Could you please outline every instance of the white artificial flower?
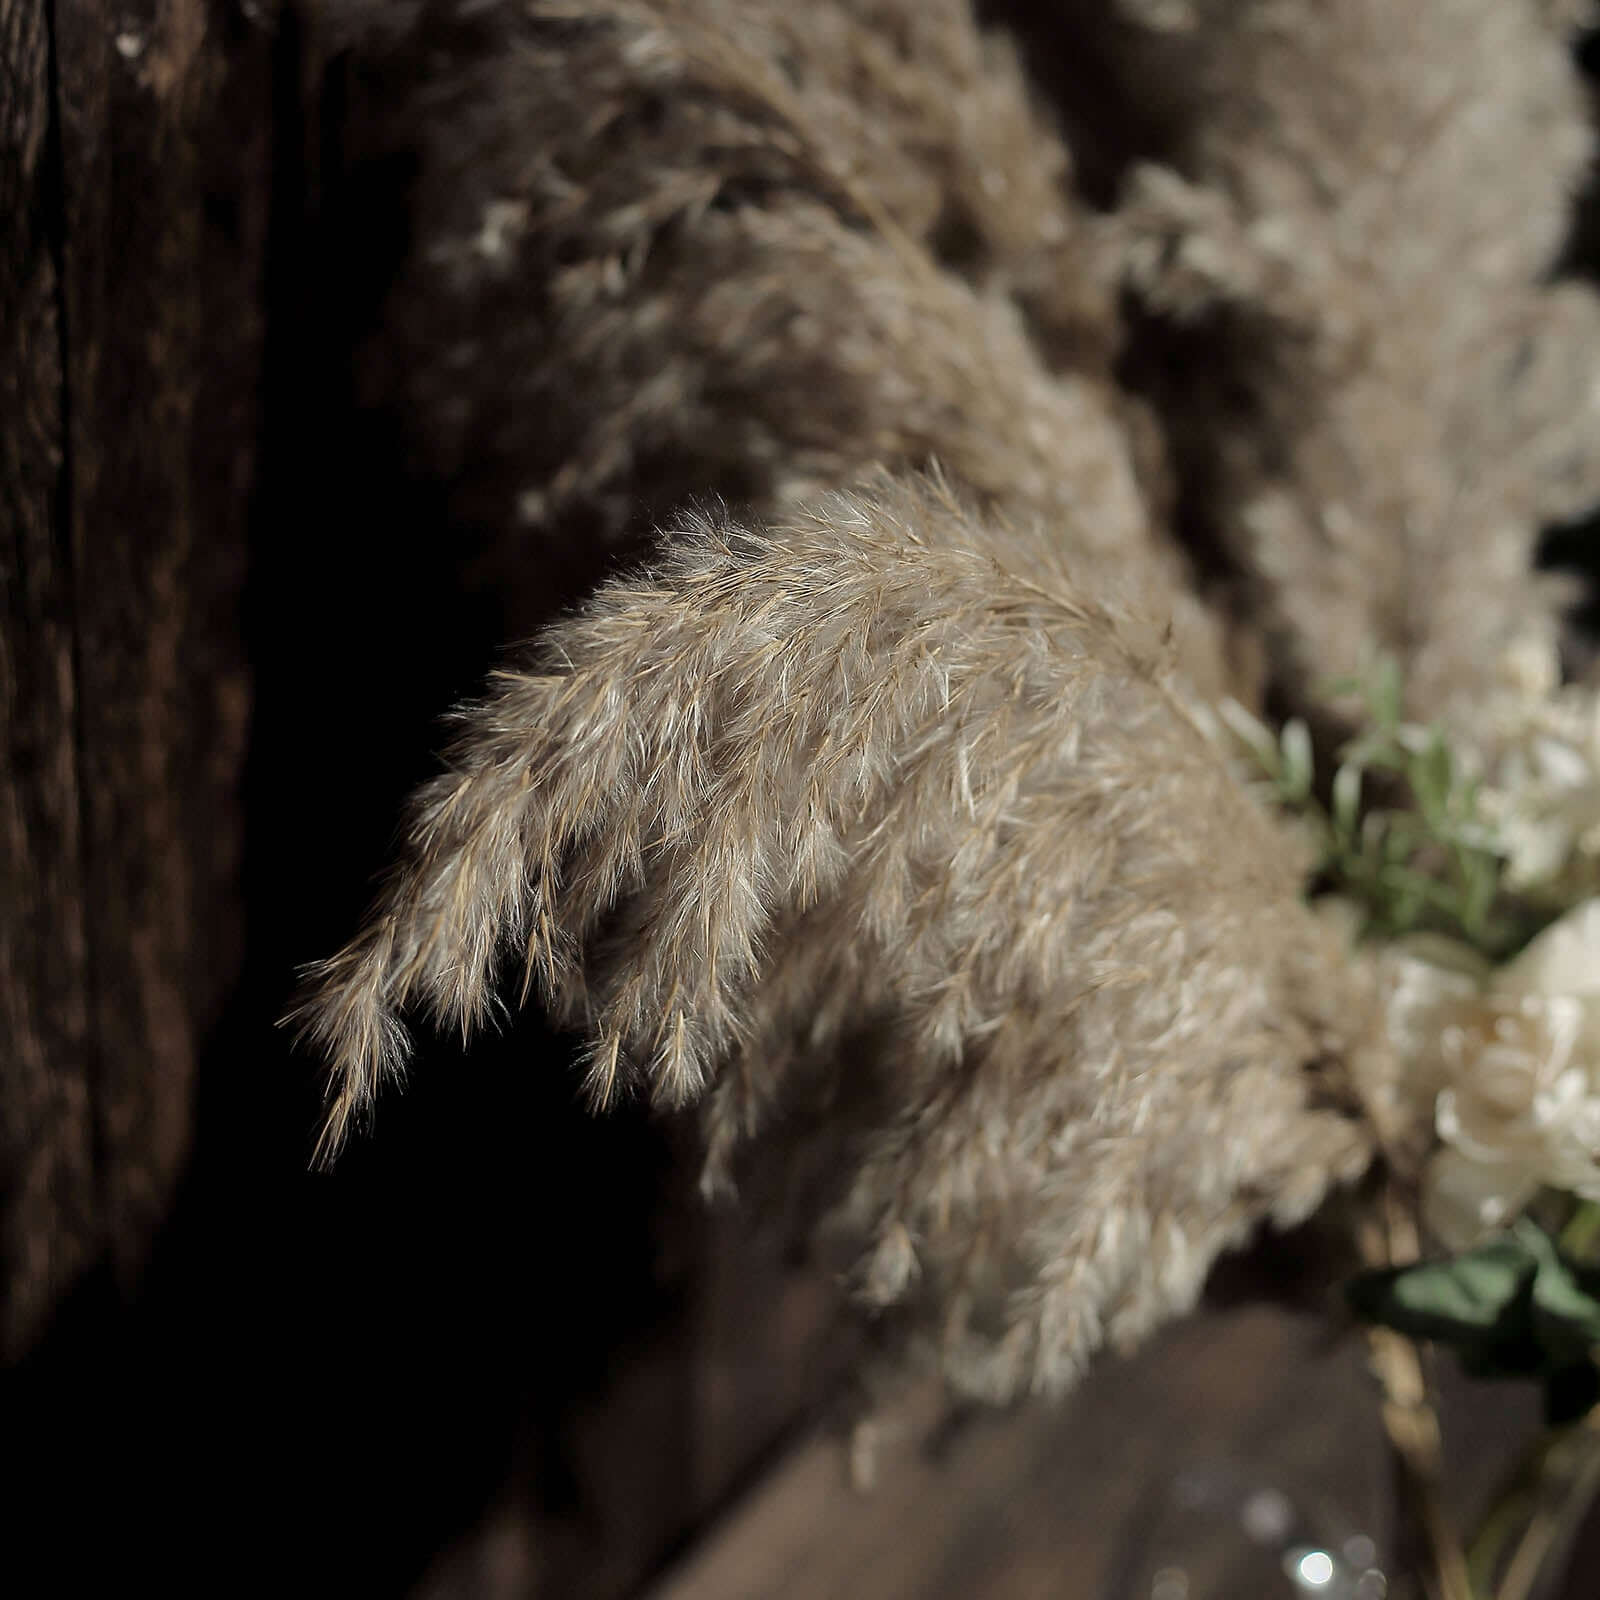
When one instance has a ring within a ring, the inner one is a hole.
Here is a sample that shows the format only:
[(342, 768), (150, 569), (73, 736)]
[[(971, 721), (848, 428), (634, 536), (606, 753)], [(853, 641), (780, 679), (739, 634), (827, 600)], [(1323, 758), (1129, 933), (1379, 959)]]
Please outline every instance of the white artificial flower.
[(1506, 858), (1505, 885), (1516, 892), (1537, 891), (1560, 900), (1600, 888), (1600, 697), (1578, 685), (1561, 689), (1554, 647), (1527, 642), (1509, 651), (1501, 664), (1501, 686), (1474, 704), (1467, 720), (1476, 756), (1468, 758), (1483, 780), (1478, 812), (1494, 833), (1497, 851)]
[(1430, 1227), (1449, 1247), (1462, 1248), (1515, 1218), (1542, 1185), (1600, 1200), (1600, 899), (1590, 899), (1559, 919), (1506, 966), (1490, 971), (1473, 951), (1445, 940), (1409, 941), (1386, 956), (1389, 1032), (1426, 1092), (1435, 1093), (1435, 1127), (1443, 1146), (1431, 1159), (1424, 1181), (1424, 1212)]

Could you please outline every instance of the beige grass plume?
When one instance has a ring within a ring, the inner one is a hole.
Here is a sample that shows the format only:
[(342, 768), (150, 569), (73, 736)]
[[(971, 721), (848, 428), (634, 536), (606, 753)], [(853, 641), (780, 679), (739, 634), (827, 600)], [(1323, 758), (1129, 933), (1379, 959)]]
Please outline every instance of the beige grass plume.
[[(404, 1062), (410, 1012), (470, 1034), (507, 998), (533, 995), (586, 1039), (588, 1092), (701, 1107), (711, 1186), (789, 1176), (867, 1303), (892, 1308), (956, 1383), (990, 1397), (1068, 1383), (1099, 1343), (1129, 1339), (1191, 1300), (1214, 1253), (1266, 1217), (1297, 1218), (1369, 1154), (1363, 1102), (1385, 1070), (1368, 974), (1302, 904), (1295, 848), (1231, 779), (1182, 708), (1229, 690), (1318, 713), (1324, 680), (1379, 644), (1401, 659), (1417, 713), (1464, 720), (1508, 641), (1555, 637), (1556, 602), (1528, 570), (1537, 527), (1600, 493), (1593, 388), (1600, 324), (1589, 289), (1550, 278), (1590, 138), (1562, 32), (1574, 8), (1527, 0), (1197, 0), (1177, 5), (1089, 0), (1027, 25), (1032, 54), (980, 29), (965, 0), (598, 0), (370, 5), (335, 6), (366, 58), (374, 149), (416, 156), (415, 235), (372, 359), (375, 390), (402, 397), (423, 467), (452, 486), (453, 527), (486, 534), (512, 618), (530, 626), (659, 524), (659, 551), (630, 578), (612, 578), (467, 713), (447, 772), (417, 796), (404, 855), (361, 937), (318, 971), (299, 1020), (334, 1064), (324, 1160)], [(1023, 74), (1054, 87), (1064, 140)]]
[(1172, 105), (1164, 149), (1131, 163), (1118, 207), (1105, 226), (1123, 242), (1124, 273), (1138, 311), (1133, 379), (1156, 404), (1188, 490), (1188, 517), (1224, 550), (1241, 582), (1239, 616), (1268, 635), (1282, 684), (1303, 706), (1376, 645), (1403, 660), (1413, 711), (1424, 719), (1451, 710), (1467, 725), (1506, 648), (1521, 637), (1555, 638), (1557, 598), (1532, 570), (1540, 527), (1587, 510), (1600, 495), (1600, 303), (1589, 284), (1559, 275), (1575, 196), (1594, 154), (1586, 91), (1571, 59), (1573, 7), (1525, 0), (1345, 0), (1195, 0), (1179, 8), (1187, 23), (1146, 42), (1144, 94)]
[[(363, 935), (316, 973), (300, 1019), (335, 1067), (322, 1157), (329, 1157), (403, 1059), (408, 1008), (469, 1033), (493, 1011), (498, 986), (537, 994), (587, 1038), (587, 1089), (597, 1105), (631, 1087), (668, 1106), (708, 1099), (709, 1178), (733, 1174), (745, 1139), (838, 1100), (828, 1138), (855, 1153), (829, 1227), (855, 1243), (861, 1291), (877, 1303), (932, 1296), (950, 1375), (983, 1394), (1062, 1384), (1106, 1335), (1129, 1337), (1192, 1297), (1214, 1252), (1268, 1214), (1292, 1219), (1366, 1160), (1367, 1136), (1349, 1110), (1371, 1010), (1297, 897), (1301, 862), (1235, 783), (1164, 683), (1159, 632), (1112, 613), (1042, 553), (1023, 574), (995, 552), (1047, 548), (976, 521), (940, 483), (882, 479), (765, 527), (707, 515), (682, 526), (651, 569), (605, 586), (584, 613), (545, 635), (536, 667), (501, 674), (489, 699), (467, 713), (449, 771), (417, 796), (405, 855)], [(839, 1088), (851, 1076), (879, 1084), (864, 1106)]]

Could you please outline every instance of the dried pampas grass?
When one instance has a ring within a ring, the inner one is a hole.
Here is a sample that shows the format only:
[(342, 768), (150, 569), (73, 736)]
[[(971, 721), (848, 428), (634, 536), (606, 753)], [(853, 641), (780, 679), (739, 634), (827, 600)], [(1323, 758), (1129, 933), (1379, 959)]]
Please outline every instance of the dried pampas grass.
[[(711, 1188), (783, 1176), (867, 1303), (887, 1312), (967, 1391), (995, 1397), (1068, 1383), (1103, 1340), (1126, 1341), (1191, 1300), (1214, 1254), (1264, 1218), (1296, 1219), (1369, 1158), (1388, 1073), (1369, 972), (1300, 902), (1302, 862), (1286, 832), (1240, 790), (1187, 712), (1226, 693), (1338, 729), (1323, 683), (1386, 648), (1401, 665), (1415, 715), (1471, 721), (1509, 646), (1549, 650), (1558, 598), (1529, 571), (1537, 528), (1600, 494), (1594, 390), (1600, 323), (1590, 290), (1552, 276), (1591, 136), (1563, 34), (1574, 8), (1522, 0), (997, 3), (1030, 45), (981, 29), (965, 0), (346, 1), (332, 12), (364, 64), (370, 151), (416, 158), (415, 236), (370, 363), (375, 391), (401, 396), (422, 465), (452, 487), (454, 526), (486, 537), (512, 617), (531, 628), (600, 573), (612, 576), (462, 719), (448, 771), (417, 797), (404, 854), (360, 938), (316, 972), (299, 1020), (334, 1065), (325, 1160), (406, 1058), (408, 1012), (467, 1033), (530, 994), (585, 1038), (588, 1093), (700, 1107)], [(1065, 140), (1028, 84), (1028, 69), (1055, 89)]]
[[(1378, 645), (1401, 661), (1417, 716), (1469, 709), (1509, 643), (1555, 633), (1560, 597), (1529, 571), (1540, 524), (1585, 509), (1600, 493), (1594, 388), (1600, 317), (1590, 288), (1554, 277), (1592, 146), (1585, 96), (1568, 54), (1575, 7), (1526, 0), (1188, 1), (1175, 5), (1082, 0), (1056, 10), (1003, 0), (984, 13), (1027, 22), (1025, 57), (1003, 29), (980, 29), (968, 0), (420, 0), (338, 0), (329, 13), (362, 60), (368, 153), (416, 159), (415, 234), (369, 366), (373, 393), (401, 397), (420, 461), (450, 487), (457, 527), (483, 536), (515, 624), (531, 626), (692, 499), (716, 494), (765, 517), (880, 465), (917, 470), (935, 458), (986, 505), (1030, 508), (1167, 583), (1153, 611), (1180, 615), (1189, 642), (1225, 616), (1228, 637), (1187, 664), (1199, 687), (1322, 709), (1320, 685)], [(1085, 176), (1025, 74), (1056, 87), (1062, 121), (1093, 158)]]
[(651, 526), (710, 496), (770, 516), (880, 466), (920, 470), (935, 460), (980, 503), (1047, 516), (1074, 550), (1092, 549), (1148, 592), (1153, 614), (1178, 616), (1188, 672), (1209, 691), (1230, 684), (1214, 620), (1194, 599), (1183, 554), (1158, 534), (1139, 484), (1154, 446), (1111, 381), (1117, 285), (1071, 192), (1067, 155), (1031, 102), (1005, 37), (981, 35), (964, 0), (890, 4), (608, 0), (580, 5), (414, 5), (384, 12), (374, 72), (392, 60), (391, 117), (371, 138), (424, 148), (415, 206), (420, 241), (390, 299), (390, 332), (371, 359), (373, 391), (403, 396), (420, 457), (451, 488), (457, 523), (488, 529), (492, 564), (518, 621), (544, 620), (554, 573), (632, 558)]
[(1188, 489), (1188, 519), (1238, 579), (1238, 615), (1267, 634), (1280, 683), (1303, 708), (1321, 699), (1320, 685), (1380, 647), (1403, 664), (1413, 712), (1425, 719), (1446, 711), (1470, 726), (1473, 699), (1492, 687), (1500, 656), (1520, 639), (1554, 639), (1559, 595), (1531, 570), (1540, 526), (1590, 507), (1599, 495), (1600, 307), (1590, 285), (1558, 278), (1575, 196), (1594, 151), (1586, 97), (1552, 7), (1525, 0), (1352, 0), (1193, 0), (1187, 27), (1162, 33), (1147, 55), (1150, 95), (1167, 91), (1174, 106), (1159, 163), (1134, 163), (1108, 231), (1124, 239), (1127, 284), (1141, 310), (1129, 375), (1157, 406)]
[(860, 1290), (875, 1305), (911, 1299), (930, 1308), (947, 1372), (964, 1387), (995, 1397), (1065, 1384), (1104, 1337), (1127, 1339), (1192, 1299), (1214, 1254), (1266, 1215), (1293, 1221), (1366, 1161), (1369, 1140), (1351, 1110), (1373, 1007), (1297, 894), (1303, 862), (1240, 790), (1165, 682), (1159, 639), (1082, 590), (1042, 537), (975, 519), (940, 483), (882, 480), (765, 527), (705, 516), (674, 530), (656, 565), (604, 588), (583, 614), (549, 632), (536, 667), (501, 674), (491, 698), (467, 712), (449, 772), (418, 795), (405, 855), (361, 939), (317, 972), (301, 1021), (335, 1065), (325, 1158), (403, 1060), (408, 1008), (469, 1034), (492, 1013), (501, 980), (586, 1034), (588, 1092), (598, 1105), (629, 1088), (670, 1106), (705, 1100), (711, 1180), (736, 1173), (745, 1140), (782, 1131), (835, 1105), (826, 1136), (852, 1167), (827, 1224), (856, 1243)]

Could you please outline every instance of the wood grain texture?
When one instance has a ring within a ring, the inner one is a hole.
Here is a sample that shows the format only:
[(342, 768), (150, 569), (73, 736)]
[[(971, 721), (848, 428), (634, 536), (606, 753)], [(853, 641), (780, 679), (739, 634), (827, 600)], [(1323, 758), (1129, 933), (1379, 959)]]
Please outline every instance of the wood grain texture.
[(7, 1311), (0, 1349), (15, 1354), (29, 1343), (51, 1304), (86, 1263), (107, 1256), (125, 1285), (137, 1274), (188, 1148), (195, 1056), (238, 966), (238, 785), (249, 696), (238, 619), (260, 363), (270, 101), (270, 41), (240, 6), (156, 0), (113, 7), (91, 0), (23, 1), (0, 10), (0, 228), (0, 383), (8, 404), (0, 492), (7, 522), (5, 865), (12, 880), (0, 973), (6, 1024), (6, 1185)]
[(0, 586), (5, 596), (0, 636), (0, 1181), (0, 1353), (23, 1345), (56, 1292), (92, 1254), (96, 1232), (80, 778), (74, 728), (77, 696), (73, 577), (59, 522), (63, 461), (63, 391), (58, 310), (58, 162), (52, 115), (48, 29), (41, 0), (0, 0)]
[[(972, 1412), (952, 1420), (936, 1393), (916, 1394), (877, 1422), (876, 1481), (867, 1493), (852, 1485), (845, 1445), (823, 1432), (802, 1441), (651, 1590), (651, 1600), (837, 1600), (864, 1594), (879, 1600), (1137, 1600), (1130, 1568), (1174, 1522), (1167, 1507), (1182, 1472), (1237, 1473), (1285, 1491), (1331, 1539), (1365, 1531), (1383, 1547), (1390, 1535), (1385, 1452), (1361, 1337), (1331, 1335), (1325, 1320), (1259, 1306), (1230, 1313), (1208, 1313), (1168, 1331), (1130, 1362), (1109, 1362), (1065, 1405), (1028, 1404), (1010, 1413)], [(1447, 1489), (1458, 1515), (1481, 1505), (1506, 1454), (1537, 1425), (1524, 1387), (1465, 1385), (1446, 1372), (1447, 1423), (1454, 1446)], [(1276, 1579), (1276, 1558), (1218, 1517), (1182, 1547), (1193, 1600), (1260, 1594)]]

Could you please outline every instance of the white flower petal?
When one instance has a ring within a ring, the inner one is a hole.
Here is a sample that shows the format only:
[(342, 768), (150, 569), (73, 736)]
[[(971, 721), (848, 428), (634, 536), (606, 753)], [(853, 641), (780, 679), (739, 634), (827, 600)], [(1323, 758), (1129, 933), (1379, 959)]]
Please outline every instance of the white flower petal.
[(1574, 842), (1572, 829), (1558, 819), (1512, 816), (1501, 822), (1497, 837), (1498, 846), (1507, 859), (1505, 875), (1508, 886), (1514, 889), (1525, 889), (1549, 882), (1558, 876), (1570, 856)]
[(1506, 1225), (1522, 1210), (1540, 1186), (1537, 1179), (1521, 1168), (1503, 1164), (1491, 1167), (1475, 1162), (1456, 1150), (1447, 1148), (1436, 1153), (1425, 1171), (1423, 1191), (1423, 1218), (1429, 1229), (1451, 1250), (1468, 1249), (1486, 1234)]
[(1542, 735), (1534, 741), (1533, 756), (1542, 777), (1560, 788), (1579, 790), (1594, 784), (1595, 773), (1581, 752), (1562, 740)]
[(1591, 899), (1581, 903), (1534, 939), (1504, 970), (1500, 978), (1507, 986), (1545, 994), (1600, 998), (1600, 899)]

